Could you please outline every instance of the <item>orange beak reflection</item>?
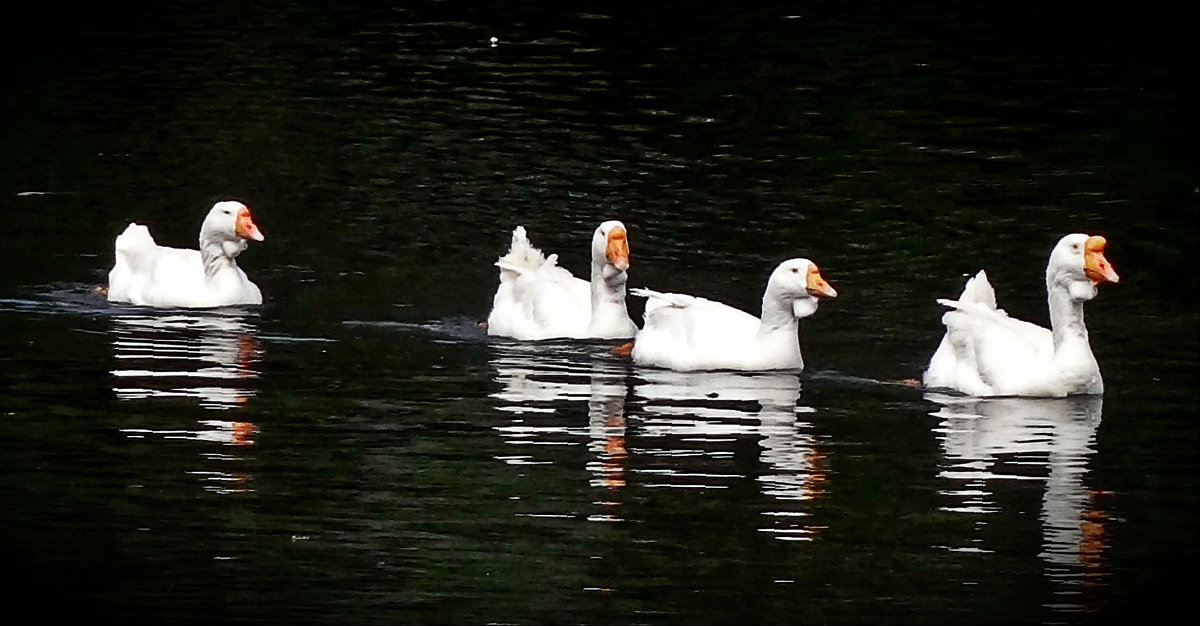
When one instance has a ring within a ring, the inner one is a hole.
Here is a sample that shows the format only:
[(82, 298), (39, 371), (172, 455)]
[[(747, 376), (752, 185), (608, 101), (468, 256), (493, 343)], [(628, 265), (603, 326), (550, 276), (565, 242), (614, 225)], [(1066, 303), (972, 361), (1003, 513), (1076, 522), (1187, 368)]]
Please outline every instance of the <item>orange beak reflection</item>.
[(244, 208), (239, 211), (236, 222), (235, 231), (238, 236), (257, 241), (263, 241), (264, 237), (252, 219), (249, 209)]
[(806, 279), (808, 294), (818, 297), (836, 298), (837, 294), (836, 290), (824, 279), (815, 265), (810, 266)]
[(1103, 252), (1106, 245), (1106, 238), (1099, 236), (1090, 236), (1085, 243), (1084, 266), (1084, 274), (1096, 285), (1105, 282), (1118, 283), (1119, 278), (1113, 266), (1106, 258)]
[(622, 271), (626, 271), (629, 267), (629, 249), (626, 231), (620, 227), (615, 227), (608, 233), (605, 253), (608, 260), (613, 266)]

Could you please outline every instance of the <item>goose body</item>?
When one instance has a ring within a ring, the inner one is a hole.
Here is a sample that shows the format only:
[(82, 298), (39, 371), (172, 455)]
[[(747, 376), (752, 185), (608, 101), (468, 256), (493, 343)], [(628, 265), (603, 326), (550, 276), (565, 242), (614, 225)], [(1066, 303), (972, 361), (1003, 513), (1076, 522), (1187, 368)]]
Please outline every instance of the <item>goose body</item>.
[(956, 300), (938, 300), (951, 309), (943, 317), (946, 332), (922, 378), (926, 387), (956, 390), (970, 396), (1016, 396), (1059, 397), (1081, 394), (1100, 394), (1105, 389), (1098, 365), (1091, 349), (1083, 314), (1083, 304), (1096, 296), (1098, 284), (1120, 280), (1104, 254), (1105, 238), (1072, 233), (1062, 238), (1051, 252), (1046, 272), (1046, 285), (1051, 324), (1050, 329), (1010, 317), (997, 306), (995, 293), (983, 270), (968, 280), (961, 296)]
[(531, 244), (522, 225), (514, 229), (509, 251), (497, 261), (500, 281), (487, 322), (488, 334), (522, 340), (537, 340), (557, 338), (592, 339), (631, 338), (638, 330), (628, 314), (625, 302), (629, 249), (626, 229), (620, 221), (603, 222), (594, 232), (591, 245), (591, 280), (579, 279), (557, 264), (557, 255), (546, 256)]
[(198, 250), (173, 248), (158, 245), (145, 225), (132, 223), (116, 238), (114, 266), (109, 273), (107, 300), (145, 306), (166, 307), (204, 308), (237, 305), (257, 305), (262, 303), (261, 291), (238, 266), (235, 259), (248, 245), (248, 240), (263, 241), (263, 236), (254, 222), (247, 206), (235, 200), (215, 203), (201, 226)]
[(836, 296), (836, 292), (824, 279), (815, 265), (807, 259), (791, 259), (780, 264), (771, 274), (763, 297), (761, 318), (722, 303), (690, 295), (658, 292), (647, 289), (634, 289), (630, 293), (647, 298), (644, 327), (637, 334), (631, 353), (634, 363), (683, 371), (710, 370), (801, 370), (804, 365), (798, 338), (798, 319), (815, 314), (819, 298)]

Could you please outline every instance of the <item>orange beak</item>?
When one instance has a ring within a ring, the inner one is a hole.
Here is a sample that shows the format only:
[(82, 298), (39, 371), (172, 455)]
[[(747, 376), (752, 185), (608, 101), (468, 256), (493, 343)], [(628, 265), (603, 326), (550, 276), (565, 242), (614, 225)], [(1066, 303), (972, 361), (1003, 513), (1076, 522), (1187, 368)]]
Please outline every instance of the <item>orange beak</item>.
[(1086, 241), (1084, 259), (1084, 274), (1096, 285), (1106, 282), (1118, 283), (1119, 278), (1114, 268), (1104, 255), (1103, 251), (1106, 245), (1105, 237), (1098, 236), (1091, 236)]
[(806, 279), (807, 290), (810, 295), (818, 297), (836, 298), (837, 294), (836, 290), (824, 279), (815, 265), (812, 265), (809, 270)]
[(620, 227), (615, 227), (608, 233), (606, 247), (605, 251), (606, 257), (611, 264), (619, 270), (626, 271), (629, 267), (629, 249), (626, 231)]
[(257, 241), (263, 241), (264, 237), (254, 222), (248, 208), (244, 208), (239, 211), (236, 222), (235, 230), (238, 236)]

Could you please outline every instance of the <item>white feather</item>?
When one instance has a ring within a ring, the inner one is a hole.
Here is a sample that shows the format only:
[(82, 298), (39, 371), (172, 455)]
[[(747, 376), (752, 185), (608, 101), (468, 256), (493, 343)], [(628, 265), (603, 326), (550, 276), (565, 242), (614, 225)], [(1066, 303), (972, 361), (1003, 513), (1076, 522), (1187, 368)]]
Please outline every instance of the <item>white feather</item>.
[(619, 229), (621, 241), (625, 239), (625, 226), (617, 221), (607, 221), (600, 225), (593, 234), (591, 250), (592, 268), (590, 281), (577, 278), (567, 270), (557, 266), (557, 254), (547, 257), (530, 243), (523, 226), (514, 228), (509, 251), (495, 263), (500, 268), (499, 283), (487, 321), (489, 335), (526, 340), (538, 340), (556, 338), (631, 338), (638, 329), (628, 315), (625, 305), (626, 270), (615, 266), (607, 254), (609, 237)]
[(1082, 303), (1095, 295), (1095, 287), (1083, 271), (1086, 235), (1074, 234), (1063, 237), (1052, 252), (1047, 268), (1047, 291), (1053, 329), (1048, 329), (1010, 317), (996, 305), (995, 293), (983, 270), (969, 280), (958, 300), (938, 299), (939, 303), (950, 308), (941, 318), (947, 330), (925, 371), (923, 383), (926, 387), (950, 389), (974, 396), (1060, 396), (1102, 393), (1103, 384), (1099, 369), (1091, 350), (1083, 320)]
[(798, 310), (807, 315), (816, 310), (817, 298), (809, 292), (807, 280), (812, 263), (805, 259), (792, 259), (780, 264), (769, 278), (763, 299), (761, 318), (719, 302), (684, 294), (666, 293), (640, 288), (630, 291), (635, 295), (647, 298), (644, 327), (637, 335), (632, 351), (635, 363), (684, 371), (707, 370), (800, 370), (804, 366), (798, 339)]
[[(146, 226), (132, 223), (116, 238), (114, 246), (114, 265), (109, 274), (108, 300), (146, 306), (200, 308), (263, 303), (260, 290), (237, 265), (235, 259), (247, 246), (247, 236), (262, 241), (262, 236), (249, 217), (248, 208), (239, 202), (227, 201), (214, 204), (201, 227), (199, 250), (174, 248), (157, 245)], [(245, 211), (242, 221), (253, 231), (239, 232), (239, 215)]]

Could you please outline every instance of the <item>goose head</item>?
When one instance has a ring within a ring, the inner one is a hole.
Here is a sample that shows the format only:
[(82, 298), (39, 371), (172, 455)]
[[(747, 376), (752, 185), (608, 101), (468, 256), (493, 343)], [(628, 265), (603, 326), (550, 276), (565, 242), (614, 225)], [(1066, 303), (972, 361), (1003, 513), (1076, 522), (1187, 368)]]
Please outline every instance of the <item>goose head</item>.
[(220, 201), (214, 205), (206, 217), (201, 228), (200, 243), (202, 249), (212, 245), (220, 245), (228, 256), (234, 256), (246, 248), (249, 240), (263, 241), (264, 237), (252, 218), (249, 207), (239, 201)]
[(797, 318), (808, 317), (816, 312), (820, 298), (833, 298), (837, 296), (836, 290), (824, 279), (816, 265), (812, 261), (802, 258), (795, 258), (783, 262), (773, 272), (769, 278), (766, 293), (768, 298), (773, 298), (791, 304), (793, 315)]
[(1099, 285), (1106, 282), (1117, 283), (1119, 278), (1114, 268), (1104, 255), (1106, 243), (1105, 237), (1076, 233), (1064, 236), (1052, 250), (1046, 273), (1047, 289), (1051, 290), (1057, 287), (1066, 289), (1072, 300), (1080, 301), (1089, 300), (1095, 297)]
[(627, 271), (630, 266), (628, 237), (626, 229), (621, 221), (611, 220), (601, 224), (594, 233), (592, 243), (592, 259), (594, 267), (599, 266), (604, 268), (603, 275), (607, 278), (615, 274)]

